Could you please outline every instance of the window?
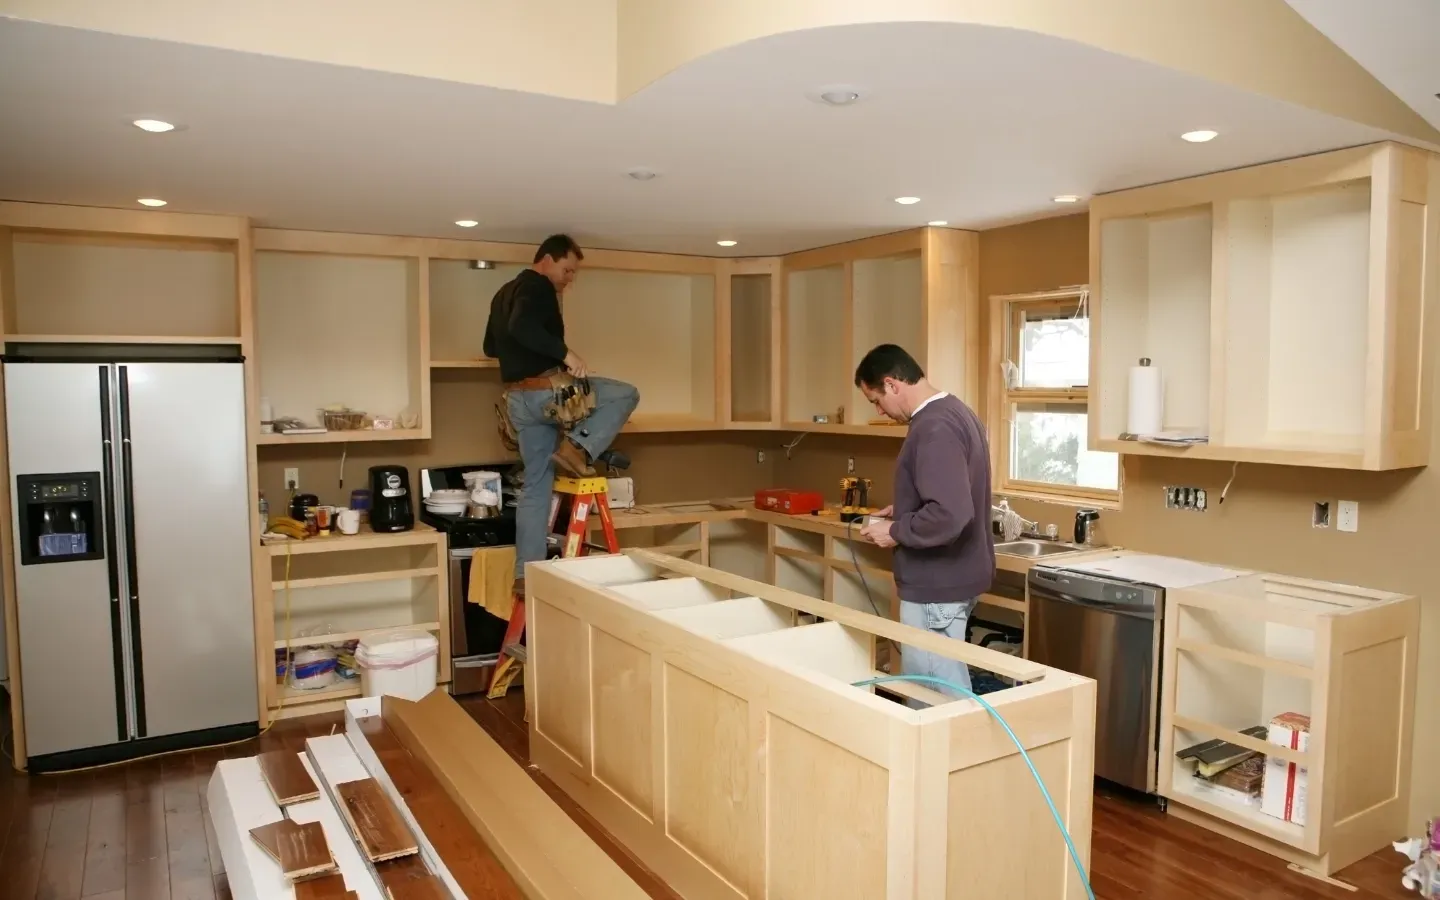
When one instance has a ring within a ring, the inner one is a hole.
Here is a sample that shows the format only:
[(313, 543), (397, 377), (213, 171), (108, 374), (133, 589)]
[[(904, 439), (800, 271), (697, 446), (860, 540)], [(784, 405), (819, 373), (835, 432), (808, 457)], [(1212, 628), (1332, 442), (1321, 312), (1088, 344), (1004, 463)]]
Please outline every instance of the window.
[(999, 493), (1031, 494), (1062, 499), (1116, 501), (1119, 496), (1120, 465), (1117, 454), (1088, 450), (1089, 321), (1084, 287), (1036, 294), (994, 297), (992, 326), (997, 332), (991, 344), (998, 352), (994, 372), (1000, 387), (992, 392), (992, 421), (999, 425), (992, 433)]

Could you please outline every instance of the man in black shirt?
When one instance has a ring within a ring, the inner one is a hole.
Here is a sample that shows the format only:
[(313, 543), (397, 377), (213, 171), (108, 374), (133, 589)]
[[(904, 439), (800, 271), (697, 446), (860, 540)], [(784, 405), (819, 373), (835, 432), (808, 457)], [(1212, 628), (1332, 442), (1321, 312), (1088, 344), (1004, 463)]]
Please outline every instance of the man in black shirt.
[[(523, 590), (524, 562), (544, 560), (551, 494), (556, 467), (574, 477), (594, 475), (591, 463), (607, 454), (609, 446), (638, 404), (640, 394), (634, 386), (617, 380), (591, 376), (583, 359), (567, 346), (559, 296), (573, 281), (584, 254), (574, 240), (564, 234), (548, 237), (537, 250), (532, 266), (500, 288), (492, 300), (483, 346), (484, 354), (498, 360), (506, 392), (505, 404), (524, 468), (524, 486), (517, 510), (516, 590)], [(567, 381), (566, 373), (576, 379), (587, 379), (595, 407), (563, 436), (560, 424), (545, 411), (556, 400), (555, 383)]]

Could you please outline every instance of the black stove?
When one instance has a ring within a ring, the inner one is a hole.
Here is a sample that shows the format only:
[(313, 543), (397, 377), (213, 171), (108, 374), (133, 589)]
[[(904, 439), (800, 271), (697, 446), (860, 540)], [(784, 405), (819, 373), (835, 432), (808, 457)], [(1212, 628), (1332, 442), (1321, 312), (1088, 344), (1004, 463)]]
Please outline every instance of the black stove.
[[(511, 481), (519, 469), (519, 464), (514, 462), (497, 462), (421, 469), (419, 515), (421, 521), (447, 534), (450, 549), (459, 549), (513, 545), (516, 538), (515, 512), (517, 499), (515, 486)], [(503, 502), (500, 516), (482, 519), (468, 518), (458, 515), (439, 515), (425, 509), (424, 500), (435, 490), (466, 488), (463, 478), (464, 473), (478, 470), (492, 471), (502, 475)]]

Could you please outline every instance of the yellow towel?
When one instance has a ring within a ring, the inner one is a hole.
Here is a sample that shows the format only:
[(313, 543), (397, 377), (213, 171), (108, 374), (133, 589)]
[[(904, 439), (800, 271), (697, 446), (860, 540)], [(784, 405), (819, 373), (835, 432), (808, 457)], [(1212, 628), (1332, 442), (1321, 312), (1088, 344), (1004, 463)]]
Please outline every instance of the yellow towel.
[(513, 588), (514, 584), (515, 547), (500, 547), (478, 548), (473, 553), (467, 596), (467, 601), (479, 605), (493, 615), (508, 621), (514, 608)]

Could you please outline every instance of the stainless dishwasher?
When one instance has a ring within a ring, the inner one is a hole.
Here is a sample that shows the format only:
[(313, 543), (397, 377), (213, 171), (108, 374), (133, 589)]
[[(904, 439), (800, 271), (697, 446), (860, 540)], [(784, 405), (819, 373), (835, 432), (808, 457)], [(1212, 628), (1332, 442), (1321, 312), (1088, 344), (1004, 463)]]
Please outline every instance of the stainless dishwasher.
[(1164, 588), (1086, 572), (1069, 571), (1058, 565), (1036, 564), (1027, 575), (1029, 598), (1027, 626), (1030, 659), (1039, 663), (1094, 679), (1097, 683), (1095, 776), (1153, 795), (1157, 787), (1158, 695)]

